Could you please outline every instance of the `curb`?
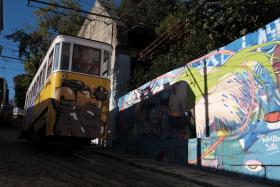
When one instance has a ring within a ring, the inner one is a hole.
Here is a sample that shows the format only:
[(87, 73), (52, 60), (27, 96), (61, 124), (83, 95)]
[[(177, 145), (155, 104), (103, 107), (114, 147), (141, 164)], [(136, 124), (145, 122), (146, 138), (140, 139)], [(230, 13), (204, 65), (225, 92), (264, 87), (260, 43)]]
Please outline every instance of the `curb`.
[(80, 151), (94, 154), (102, 156), (124, 163), (133, 167), (154, 172), (157, 173), (170, 176), (175, 178), (193, 183), (199, 185), (207, 186), (211, 187), (232, 185), (236, 187), (245, 186), (253, 186), (251, 187), (260, 186), (280, 186), (280, 181), (272, 181), (252, 176), (246, 176), (242, 174), (238, 173), (227, 173), (227, 171), (222, 170), (218, 170), (211, 168), (204, 168), (193, 166), (189, 166), (185, 167), (183, 166), (166, 163), (159, 162), (152, 159), (139, 157), (135, 155), (125, 152), (118, 152), (106, 147), (91, 146), (87, 147), (83, 147), (86, 148), (78, 151)]

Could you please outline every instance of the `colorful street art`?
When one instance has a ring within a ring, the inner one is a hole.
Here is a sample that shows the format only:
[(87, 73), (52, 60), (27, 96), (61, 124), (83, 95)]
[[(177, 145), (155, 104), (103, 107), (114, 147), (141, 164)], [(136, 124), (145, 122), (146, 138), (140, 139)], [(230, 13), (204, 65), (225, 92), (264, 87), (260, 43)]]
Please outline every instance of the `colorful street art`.
[[(129, 151), (137, 146), (139, 151), (145, 151), (146, 155), (157, 158), (158, 154), (172, 162), (178, 158), (186, 164), (193, 164), (252, 175), (275, 180), (280, 180), (279, 168), (280, 160), (280, 55), (280, 18), (255, 32), (248, 34), (224, 47), (212, 52), (181, 67), (165, 74), (128, 93), (119, 99), (119, 138)], [(147, 151), (144, 146), (153, 147)], [(166, 139), (168, 137), (172, 139), (172, 143)], [(178, 152), (178, 147), (184, 150)], [(147, 142), (147, 137), (152, 137)]]

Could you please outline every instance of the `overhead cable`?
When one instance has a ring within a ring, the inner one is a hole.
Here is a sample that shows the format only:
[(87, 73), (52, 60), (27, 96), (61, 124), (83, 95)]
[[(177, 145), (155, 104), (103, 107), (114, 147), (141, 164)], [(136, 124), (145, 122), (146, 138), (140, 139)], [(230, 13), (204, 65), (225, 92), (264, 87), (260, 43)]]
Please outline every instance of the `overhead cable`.
[(15, 57), (8, 56), (4, 55), (0, 55), (0, 57), (7, 58), (7, 59), (11, 59), (21, 61), (28, 61), (28, 60)]
[(28, 0), (28, 7), (30, 4), (30, 2), (40, 3), (43, 4), (59, 8), (61, 8), (77, 12), (81, 12), (83, 13), (92, 15), (106, 18), (114, 20), (118, 20), (121, 21), (121, 19), (117, 17), (108, 16), (100, 14), (94, 13), (87, 11), (79, 9), (67, 7), (67, 6), (60, 5), (56, 3), (51, 3), (43, 1), (37, 0)]

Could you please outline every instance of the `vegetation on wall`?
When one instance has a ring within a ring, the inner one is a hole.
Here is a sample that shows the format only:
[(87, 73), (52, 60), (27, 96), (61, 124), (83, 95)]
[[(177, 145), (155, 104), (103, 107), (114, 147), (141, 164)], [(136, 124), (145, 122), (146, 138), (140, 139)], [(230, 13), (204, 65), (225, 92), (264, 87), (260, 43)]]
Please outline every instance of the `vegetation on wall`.
[(176, 3), (177, 5), (176, 0), (125, 0), (121, 0), (120, 5), (117, 9), (116, 11), (125, 23), (130, 26), (137, 25), (144, 25), (149, 28), (155, 30), (162, 20), (164, 18), (169, 14), (175, 11)]
[[(171, 8), (167, 15), (163, 14), (160, 18), (159, 24), (153, 28), (158, 35), (166, 31), (179, 21), (187, 21), (188, 23), (184, 29), (184, 34), (175, 42), (167, 46), (163, 46), (157, 56), (150, 61), (146, 62), (137, 62), (132, 73), (131, 84), (129, 89), (133, 89), (156, 77), (180, 66), (209, 52), (225, 45), (234, 40), (267, 24), (280, 16), (280, 1), (276, 0), (242, 0), (232, 1), (224, 0), (218, 1), (196, 0), (177, 0), (174, 5), (174, 1), (166, 1), (166, 3), (170, 3)], [(145, 18), (148, 23), (152, 16), (148, 13), (154, 11), (150, 10), (142, 15), (142, 23), (146, 23)], [(157, 11), (157, 6), (150, 6), (149, 8)]]

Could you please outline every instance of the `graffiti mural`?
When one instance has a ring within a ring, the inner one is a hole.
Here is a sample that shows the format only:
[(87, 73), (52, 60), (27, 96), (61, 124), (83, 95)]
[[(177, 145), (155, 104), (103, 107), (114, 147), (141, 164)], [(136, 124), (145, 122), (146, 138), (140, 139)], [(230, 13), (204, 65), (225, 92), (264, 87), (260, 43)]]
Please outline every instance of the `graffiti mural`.
[[(277, 180), (280, 180), (279, 170), (280, 144), (280, 73), (280, 19), (276, 19), (265, 27), (247, 35), (223, 47), (189, 63), (182, 67), (165, 74), (128, 93), (119, 99), (119, 139), (126, 137), (124, 144), (128, 150), (141, 144), (153, 148), (146, 151), (147, 155), (153, 157), (158, 155), (167, 157), (168, 161), (172, 162), (177, 158), (184, 160), (184, 164), (198, 164), (204, 166)], [(151, 131), (154, 138), (157, 134), (162, 139), (155, 139), (136, 141), (140, 134), (144, 134)], [(172, 138), (172, 142), (168, 141), (166, 137)], [(180, 146), (183, 151), (177, 151)], [(147, 131), (143, 129), (153, 129)]]
[(136, 137), (143, 135), (151, 136), (152, 135), (159, 136), (163, 139), (174, 137), (181, 139), (185, 139), (186, 136), (189, 137), (191, 136), (189, 128), (186, 127), (187, 117), (185, 116), (186, 108), (186, 102), (187, 86), (185, 82), (181, 81), (173, 85), (168, 89), (147, 100), (142, 103), (139, 103), (135, 108), (135, 116), (132, 117), (133, 122), (132, 123), (132, 135)]
[[(163, 160), (168, 157), (169, 149), (173, 149), (174, 144), (179, 149), (185, 147), (184, 142), (186, 139), (195, 137), (195, 131), (194, 120), (191, 114), (192, 112), (188, 106), (187, 103), (189, 97), (193, 97), (192, 92), (188, 92), (188, 84), (184, 81), (179, 81), (172, 85), (165, 84), (163, 89), (156, 94), (152, 94), (152, 89), (138, 90), (139, 98), (144, 100), (141, 102), (137, 103), (131, 107), (120, 113), (119, 118), (120, 123), (119, 130), (120, 142), (118, 143), (122, 145), (126, 144), (128, 150), (140, 153), (148, 156), (151, 150), (157, 150), (152, 157), (159, 160)], [(186, 162), (180, 158), (175, 161), (182, 164)], [(153, 142), (152, 144), (148, 142)]]
[(102, 108), (107, 99), (108, 92), (104, 87), (100, 86), (95, 89), (91, 89), (86, 85), (82, 82), (77, 80), (69, 80), (63, 79), (60, 87), (56, 88), (54, 96), (54, 100), (53, 105), (56, 112), (56, 125), (53, 132), (57, 135), (68, 136), (99, 138), (104, 133), (106, 122), (106, 117), (102, 116)]
[[(280, 104), (277, 63), (279, 59), (278, 51), (280, 42), (276, 41), (268, 42), (251, 46), (241, 50), (232, 55), (217, 71), (217, 67), (214, 74), (208, 76), (210, 80), (214, 76), (218, 76), (212, 87), (210, 87), (208, 95), (209, 109), (209, 121), (211, 140), (210, 146), (206, 146), (210, 142), (204, 138), (202, 140), (202, 144), (206, 149), (202, 149), (200, 159), (197, 155), (193, 155), (194, 151), (189, 152), (189, 164), (196, 164), (198, 159), (201, 160), (201, 164), (208, 167), (214, 167), (231, 171), (240, 172), (275, 179), (275, 176), (268, 175), (268, 168), (275, 164), (274, 170), (276, 170), (278, 162), (271, 164), (272, 158), (269, 160), (259, 159), (265, 155), (272, 155), (278, 152), (278, 141), (275, 141), (271, 144), (263, 144), (264, 137), (271, 136), (270, 134), (279, 134), (280, 122)], [(195, 120), (198, 128), (197, 134), (202, 137), (204, 136), (205, 130), (204, 117)], [(195, 105), (196, 110), (203, 110), (203, 97)], [(206, 159), (210, 153), (212, 156), (212, 160)], [(227, 66), (230, 66), (230, 72), (227, 71)]]

